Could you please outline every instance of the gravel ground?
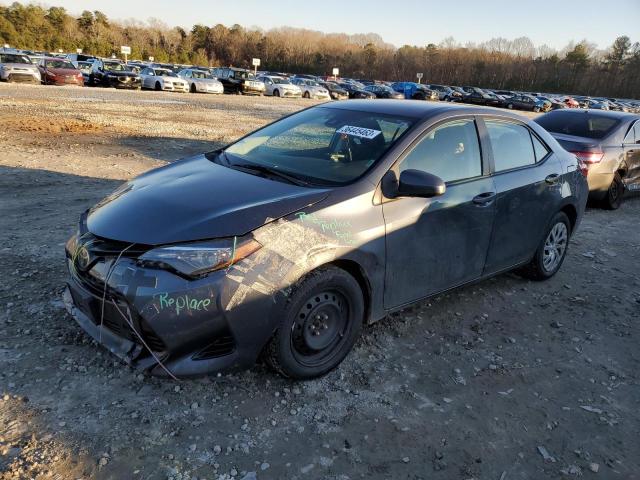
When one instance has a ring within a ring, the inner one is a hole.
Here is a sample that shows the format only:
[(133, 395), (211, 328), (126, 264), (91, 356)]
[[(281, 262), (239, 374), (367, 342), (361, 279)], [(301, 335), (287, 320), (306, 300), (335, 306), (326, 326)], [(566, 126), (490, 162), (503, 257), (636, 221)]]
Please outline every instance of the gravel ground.
[(284, 380), (259, 364), (245, 373), (177, 382), (141, 376), (92, 342), (65, 312), (60, 299), (65, 276), (63, 247), (81, 212), (130, 177), (168, 161), (217, 146), (263, 124), (314, 102), (297, 100), (12, 85), (0, 84), (0, 304), (0, 479), (356, 479), (485, 479), (490, 480), (584, 478), (640, 479), (640, 403), (638, 338), (640, 331), (640, 200), (631, 197), (618, 212), (589, 209), (559, 275), (545, 283), (532, 283), (511, 273), (431, 299), (367, 328), (354, 351), (337, 370), (318, 380), (296, 383)]

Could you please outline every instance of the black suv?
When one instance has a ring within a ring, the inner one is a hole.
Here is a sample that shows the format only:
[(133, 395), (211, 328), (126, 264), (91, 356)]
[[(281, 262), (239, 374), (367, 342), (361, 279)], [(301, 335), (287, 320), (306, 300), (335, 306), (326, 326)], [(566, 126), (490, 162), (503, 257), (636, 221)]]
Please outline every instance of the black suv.
[(263, 95), (265, 90), (265, 86), (263, 82), (257, 80), (253, 72), (245, 69), (229, 67), (217, 67), (210, 70), (211, 74), (219, 80), (223, 85), (225, 93), (246, 94)]

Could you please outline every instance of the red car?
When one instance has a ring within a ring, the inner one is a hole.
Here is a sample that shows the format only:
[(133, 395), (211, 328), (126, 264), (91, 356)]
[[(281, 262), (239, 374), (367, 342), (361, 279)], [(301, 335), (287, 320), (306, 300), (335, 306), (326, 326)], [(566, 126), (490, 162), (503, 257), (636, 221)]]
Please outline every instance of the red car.
[(38, 67), (41, 73), (42, 83), (46, 84), (61, 85), (74, 85), (83, 86), (84, 82), (82, 72), (75, 67), (70, 61), (60, 58), (45, 57), (39, 61)]
[(579, 108), (580, 106), (579, 104), (576, 100), (571, 97), (566, 97), (561, 101), (569, 108)]

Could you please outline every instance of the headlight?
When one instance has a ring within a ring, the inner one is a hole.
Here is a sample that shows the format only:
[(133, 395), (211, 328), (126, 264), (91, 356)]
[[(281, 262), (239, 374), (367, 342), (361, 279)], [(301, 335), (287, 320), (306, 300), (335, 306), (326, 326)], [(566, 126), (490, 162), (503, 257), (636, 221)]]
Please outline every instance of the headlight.
[(216, 270), (222, 269), (234, 264), (247, 257), (263, 246), (250, 236), (190, 243), (156, 248), (145, 253), (137, 261), (143, 265), (158, 268), (169, 268), (188, 276), (195, 277), (202, 276)]
[(73, 236), (69, 238), (65, 246), (65, 248), (68, 253), (71, 257), (73, 257), (77, 251), (78, 245), (79, 232), (76, 232)]

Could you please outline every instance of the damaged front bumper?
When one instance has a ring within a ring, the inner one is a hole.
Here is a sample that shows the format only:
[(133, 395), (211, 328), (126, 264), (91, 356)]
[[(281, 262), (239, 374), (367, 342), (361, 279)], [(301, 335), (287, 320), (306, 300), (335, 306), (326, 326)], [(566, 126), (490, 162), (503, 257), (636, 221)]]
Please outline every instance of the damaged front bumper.
[[(92, 251), (81, 259), (67, 251), (67, 263), (70, 276), (64, 294), (64, 302), (68, 312), (91, 337), (132, 367), (160, 376), (190, 377), (230, 370), (243, 369), (252, 366), (274, 330), (271, 314), (276, 303), (272, 295), (242, 286), (243, 278), (239, 279), (220, 270), (200, 279), (187, 279), (168, 271), (140, 266), (134, 258), (122, 257), (114, 264), (116, 256), (105, 256), (103, 251)], [(244, 292), (241, 301), (237, 301), (239, 291)]]

